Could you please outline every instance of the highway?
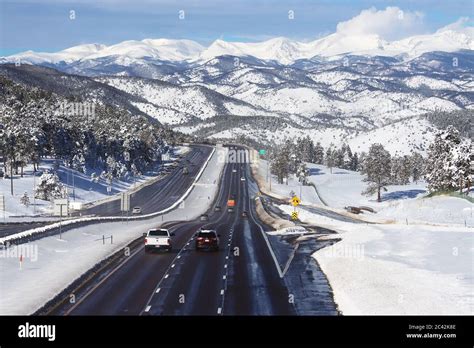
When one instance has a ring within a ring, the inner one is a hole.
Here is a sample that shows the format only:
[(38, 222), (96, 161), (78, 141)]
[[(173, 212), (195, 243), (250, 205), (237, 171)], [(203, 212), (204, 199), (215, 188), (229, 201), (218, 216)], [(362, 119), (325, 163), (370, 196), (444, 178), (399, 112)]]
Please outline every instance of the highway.
[[(137, 206), (141, 207), (143, 214), (152, 213), (169, 207), (179, 199), (191, 185), (203, 164), (210, 154), (212, 150), (211, 146), (197, 145), (191, 145), (191, 150), (182, 158), (177, 167), (172, 170), (169, 174), (149, 185), (142, 187), (132, 194), (130, 200), (130, 208)], [(118, 196), (116, 199), (108, 200), (104, 202), (75, 213), (74, 215), (119, 216), (122, 214), (120, 207), (120, 200)], [(2, 237), (34, 228), (44, 226), (53, 222), (48, 222), (23, 223), (7, 224), (0, 224), (0, 237)], [(189, 168), (189, 173), (184, 175), (182, 169), (183, 165)]]
[[(88, 293), (77, 301), (65, 314), (72, 315), (296, 315), (284, 282), (279, 273), (260, 229), (259, 223), (255, 216), (252, 198), (249, 194), (250, 171), (247, 163), (228, 163), (224, 168), (219, 193), (213, 208), (209, 212), (209, 221), (196, 220), (170, 223), (166, 226), (174, 233), (172, 252), (145, 253), (143, 246), (93, 287)], [(220, 237), (220, 248), (218, 252), (196, 251), (194, 247), (194, 233), (201, 227), (216, 229)], [(235, 195), (236, 205), (234, 212), (227, 212), (226, 203), (231, 195)], [(240, 216), (243, 210), (249, 212), (248, 217)], [(216, 205), (222, 207), (221, 211), (213, 210)]]
[[(142, 188), (131, 195), (130, 202), (130, 207), (140, 206), (142, 210), (142, 214), (152, 213), (169, 207), (180, 198), (193, 182), (201, 167), (211, 152), (212, 148), (208, 146), (193, 145), (188, 153), (183, 157), (178, 166), (169, 174), (162, 179)], [(120, 204), (120, 199), (115, 199), (83, 210), (81, 215), (89, 215), (108, 216), (121, 215)], [(182, 166), (188, 167), (189, 173), (183, 174)]]

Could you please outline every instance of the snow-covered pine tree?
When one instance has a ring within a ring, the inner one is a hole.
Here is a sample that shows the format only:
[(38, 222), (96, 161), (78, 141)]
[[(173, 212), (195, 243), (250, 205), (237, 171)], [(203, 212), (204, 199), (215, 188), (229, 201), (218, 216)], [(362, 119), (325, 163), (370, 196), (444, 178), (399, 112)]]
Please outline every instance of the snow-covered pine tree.
[(441, 191), (450, 191), (461, 190), (468, 185), (471, 176), (470, 163), (470, 157), (472, 150), (472, 144), (467, 141), (463, 143), (458, 131), (452, 126), (448, 126), (446, 130), (438, 132), (428, 150), (428, 156), (426, 162), (425, 173), (425, 178), (428, 183), (428, 188), (430, 192)]
[(332, 170), (335, 164), (335, 150), (333, 149), (333, 145), (331, 144), (327, 150), (326, 153), (325, 160), (326, 166), (330, 169), (330, 173), (332, 174)]
[(62, 198), (64, 195), (64, 188), (58, 177), (55, 173), (44, 172), (40, 177), (35, 192), (35, 198), (43, 200), (47, 200), (52, 201), (53, 199)]
[(307, 183), (307, 178), (309, 173), (308, 170), (307, 166), (305, 162), (301, 162), (299, 165), (296, 175), (297, 175), (299, 182), (300, 182), (304, 185), (308, 184)]
[(358, 171), (359, 169), (359, 157), (357, 152), (355, 152), (352, 156), (351, 160), (350, 167), (349, 169), (353, 171)]
[(315, 163), (316, 164), (323, 164), (324, 162), (324, 149), (321, 145), (320, 142), (317, 142), (314, 149), (314, 154), (313, 158), (311, 162)]
[(419, 152), (413, 152), (411, 158), (411, 164), (412, 172), (411, 174), (413, 182), (417, 183), (420, 178), (424, 175), (424, 159)]
[(380, 144), (372, 144), (364, 161), (364, 170), (367, 177), (363, 180), (369, 183), (368, 187), (362, 194), (371, 195), (377, 193), (377, 201), (381, 203), (381, 190), (386, 190), (386, 186), (390, 183), (391, 175), (391, 154)]
[(27, 192), (25, 191), (20, 199), (20, 203), (26, 207), (28, 207), (30, 204), (30, 200)]

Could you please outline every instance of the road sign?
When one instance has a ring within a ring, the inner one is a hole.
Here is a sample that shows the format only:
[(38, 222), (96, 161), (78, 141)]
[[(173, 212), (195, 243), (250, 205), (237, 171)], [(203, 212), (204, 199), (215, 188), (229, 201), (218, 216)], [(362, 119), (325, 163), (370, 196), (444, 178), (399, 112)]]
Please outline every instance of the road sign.
[(259, 152), (260, 155), (266, 155), (266, 150), (264, 149), (260, 149)]
[(296, 207), (297, 206), (301, 203), (300, 199), (296, 196), (293, 196), (291, 200), (291, 204)]
[(66, 199), (55, 199), (54, 202), (54, 208), (53, 215), (56, 216), (62, 217), (64, 216), (68, 216), (68, 200)]
[(298, 213), (297, 211), (293, 211), (291, 214), (291, 219), (293, 220), (297, 220), (298, 218)]
[(126, 192), (122, 192), (121, 195), (121, 211), (129, 211), (130, 209), (130, 194)]

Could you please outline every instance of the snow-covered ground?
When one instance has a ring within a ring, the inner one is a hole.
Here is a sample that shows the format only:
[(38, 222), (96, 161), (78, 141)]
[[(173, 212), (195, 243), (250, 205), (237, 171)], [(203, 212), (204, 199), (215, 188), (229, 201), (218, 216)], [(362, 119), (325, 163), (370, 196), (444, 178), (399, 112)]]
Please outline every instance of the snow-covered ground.
[[(313, 255), (328, 278), (334, 292), (335, 300), (343, 314), (349, 315), (382, 314), (443, 315), (459, 314), (474, 315), (474, 271), (472, 261), (474, 257), (474, 228), (458, 226), (454, 227), (421, 225), (383, 224), (368, 225), (343, 222), (300, 210), (299, 218), (304, 222), (309, 222), (336, 230), (338, 234), (327, 237), (343, 239), (332, 246), (317, 251)], [(286, 204), (279, 207), (288, 213), (294, 209)]]
[[(302, 186), (295, 178), (290, 177), (287, 184), (278, 184), (275, 176), (272, 176), (272, 192), (278, 195), (290, 198), (292, 191), (299, 197), (301, 192), (302, 205), (316, 204), (323, 205), (322, 199), (330, 208), (342, 209), (347, 206), (366, 206), (371, 207), (377, 212), (376, 214), (366, 213), (360, 216), (366, 220), (375, 221), (387, 221), (409, 224), (415, 223), (461, 225), (474, 226), (474, 205), (467, 200), (455, 197), (443, 196), (425, 197), (427, 193), (426, 184), (423, 180), (405, 185), (391, 185), (387, 187), (387, 192), (382, 192), (382, 202), (377, 202), (375, 196), (368, 197), (362, 194), (368, 185), (363, 180), (364, 176), (357, 172), (337, 168), (333, 168), (332, 173), (326, 166), (307, 163), (311, 175), (307, 179), (316, 186), (319, 196), (313, 186)], [(259, 160), (259, 173), (263, 178), (267, 178), (267, 161)]]
[[(121, 249), (132, 240), (140, 236), (151, 227), (160, 225), (164, 221), (171, 221), (193, 219), (207, 210), (218, 190), (218, 180), (224, 164), (219, 158), (218, 154), (214, 154), (199, 180), (190, 194), (179, 208), (161, 216), (146, 220), (103, 223), (74, 229), (62, 234), (62, 240), (55, 236), (47, 237), (21, 246), (24, 260), (20, 270), (19, 258), (20, 250), (13, 247), (6, 250), (0, 249), (0, 270), (3, 280), (0, 284), (0, 315), (21, 314), (31, 314), (63, 289), (74, 280), (101, 260)], [(108, 240), (106, 244), (102, 245), (102, 235), (109, 237), (113, 234), (113, 244)]]
[[(301, 200), (302, 204), (322, 204), (315, 190), (312, 186), (302, 186), (298, 181), (296, 177), (292, 175), (283, 184), (279, 184), (275, 175), (271, 175), (271, 192), (279, 196), (285, 197), (289, 199), (291, 198), (293, 194), (297, 195)], [(266, 184), (268, 189), (270, 189), (270, 173), (268, 167), (268, 161), (264, 160), (259, 160), (259, 166), (258, 168), (260, 176), (265, 179)]]
[[(43, 215), (41, 221), (48, 217), (44, 214), (51, 214), (53, 209), (52, 202), (32, 198), (35, 185), (39, 182), (41, 172), (52, 169), (55, 160), (47, 159), (41, 162), (36, 178), (33, 174), (33, 165), (28, 165), (24, 170), (24, 177), (22, 178), (18, 175), (14, 175), (14, 196), (11, 195), (9, 179), (0, 179), (0, 194), (5, 195), (5, 203), (6, 209), (5, 213), (6, 221), (10, 221), (31, 220), (33, 216)], [(81, 203), (86, 203), (98, 201), (127, 190), (134, 189), (145, 182), (153, 179), (159, 175), (161, 168), (157, 167), (155, 170), (151, 170), (136, 178), (114, 180), (111, 186), (111, 192), (106, 191), (109, 185), (105, 180), (101, 179), (97, 183), (93, 183), (90, 177), (91, 169), (86, 174), (60, 166), (57, 172), (60, 180), (67, 188), (69, 193), (70, 201)], [(190, 150), (189, 147), (179, 146), (174, 149), (173, 155), (170, 158), (170, 162), (177, 158), (173, 156), (184, 154)], [(22, 204), (20, 200), (26, 191), (31, 204), (28, 207)], [(2, 219), (4, 215), (0, 215)]]

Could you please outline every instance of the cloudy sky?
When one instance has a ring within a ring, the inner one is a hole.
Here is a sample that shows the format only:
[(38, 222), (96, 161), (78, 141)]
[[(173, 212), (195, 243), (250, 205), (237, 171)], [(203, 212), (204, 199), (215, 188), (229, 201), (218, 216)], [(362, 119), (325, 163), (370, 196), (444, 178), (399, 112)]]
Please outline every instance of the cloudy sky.
[(395, 40), (415, 34), (431, 33), (452, 23), (472, 25), (472, 19), (464, 17), (474, 14), (473, 1), (465, 0), (317, 0), (143, 0), (0, 0), (0, 56), (7, 55), (27, 50), (52, 52), (83, 43), (102, 43), (108, 45), (127, 40), (140, 40), (146, 38), (182, 38), (191, 39), (207, 45), (217, 38), (232, 41), (260, 41), (279, 36), (305, 41), (312, 40), (337, 31), (344, 34), (362, 34), (375, 33), (388, 40)]

